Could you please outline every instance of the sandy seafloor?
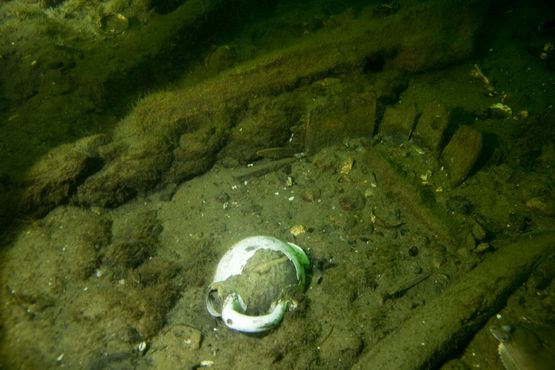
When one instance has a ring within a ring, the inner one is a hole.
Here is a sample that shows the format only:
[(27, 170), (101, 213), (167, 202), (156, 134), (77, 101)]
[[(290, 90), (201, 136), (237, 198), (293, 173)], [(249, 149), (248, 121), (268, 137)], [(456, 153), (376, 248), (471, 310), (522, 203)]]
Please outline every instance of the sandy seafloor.
[[(501, 26), (480, 42), (481, 54), (452, 65), (412, 75), (396, 103), (401, 107), (414, 104), (420, 108), (437, 99), (484, 133), (490, 156), (475, 167), (463, 184), (451, 190), (437, 155), (410, 142), (393, 143), (379, 136), (344, 140), (308, 156), (230, 164), (222, 157), (206, 172), (181, 183), (161, 186), (114, 207), (83, 207), (65, 201), (42, 217), (25, 217), (11, 231), (0, 253), (1, 368), (175, 369), (179, 368), (250, 369), (347, 369), (384, 337), (399, 328), (415, 311), (438, 296), (506, 242), (526, 231), (553, 229), (553, 167), (555, 160), (553, 125), (554, 73), (507, 28), (514, 19), (534, 23), (512, 11), (497, 15), (492, 24)], [(219, 259), (236, 241), (251, 235), (269, 235), (298, 244), (308, 252), (313, 265), (309, 287), (298, 299), (298, 308), (286, 314), (283, 324), (264, 336), (249, 336), (231, 331), (205, 311), (205, 293)], [(502, 307), (501, 315), (511, 320), (523, 319), (546, 325), (555, 325), (552, 309), (555, 294), (553, 256), (540, 262), (536, 272)], [(498, 319), (493, 315), (489, 323), (439, 364), (446, 369), (503, 369), (497, 353), (497, 343), (486, 328)], [(468, 76), (476, 63), (493, 78), (500, 95), (486, 96), (481, 82)], [(500, 101), (513, 106), (514, 116), (480, 118), (470, 115)], [(427, 207), (449, 217), (426, 220)], [(542, 199), (540, 206), (528, 202), (532, 199)], [(431, 203), (426, 198), (432, 191), (435, 201)]]

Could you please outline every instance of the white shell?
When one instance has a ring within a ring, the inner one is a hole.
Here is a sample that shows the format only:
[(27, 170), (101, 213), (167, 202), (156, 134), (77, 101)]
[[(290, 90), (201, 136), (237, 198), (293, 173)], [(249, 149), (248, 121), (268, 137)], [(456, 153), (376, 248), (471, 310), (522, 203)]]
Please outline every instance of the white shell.
[(281, 322), (288, 306), (288, 301), (279, 301), (268, 314), (264, 315), (254, 316), (246, 315), (242, 312), (246, 311), (246, 307), (240, 296), (236, 294), (231, 294), (225, 299), (222, 311), (222, 319), (226, 326), (234, 330), (247, 333), (261, 333), (271, 329)]
[(304, 288), (306, 281), (306, 270), (310, 263), (309, 258), (301, 248), (293, 243), (285, 242), (270, 236), (253, 236), (242, 240), (235, 244), (224, 255), (219, 262), (211, 285), (208, 290), (208, 294), (206, 302), (209, 313), (215, 317), (222, 317), (224, 324), (234, 330), (249, 333), (259, 333), (269, 330), (280, 323), (289, 304), (289, 301), (279, 301), (273, 306), (268, 314), (256, 316), (245, 315), (246, 307), (239, 294), (232, 294), (223, 298), (222, 313), (216, 308), (210, 298), (214, 283), (222, 282), (235, 275), (240, 275), (250, 259), (258, 250), (265, 249), (283, 253), (294, 265), (299, 286)]

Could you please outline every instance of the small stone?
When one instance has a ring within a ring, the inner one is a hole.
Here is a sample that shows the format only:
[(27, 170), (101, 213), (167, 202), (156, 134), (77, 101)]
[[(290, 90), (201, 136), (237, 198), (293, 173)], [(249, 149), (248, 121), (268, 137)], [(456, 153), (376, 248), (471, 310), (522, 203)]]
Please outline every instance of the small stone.
[(434, 243), (433, 242), (430, 246), (430, 250), (432, 258), (432, 265), (434, 268), (438, 268), (444, 265), (446, 261), (447, 251), (447, 249), (442, 245)]
[(510, 118), (512, 115), (512, 110), (509, 106), (502, 103), (494, 103), (496, 104), (492, 104), (489, 108), (490, 113), (492, 118), (503, 119)]
[(386, 107), (380, 128), (380, 131), (383, 135), (388, 137), (392, 140), (394, 144), (400, 144), (408, 140), (413, 129), (416, 117), (416, 109), (415, 105), (410, 105), (408, 106), (390, 106)]
[(473, 236), (477, 241), (481, 241), (485, 239), (486, 237), (486, 232), (482, 226), (479, 223), (475, 222), (474, 221), (471, 231)]
[(535, 197), (530, 199), (526, 202), (526, 206), (536, 213), (546, 216), (555, 216), (555, 206), (552, 201), (551, 203), (547, 201), (542, 197)]
[(432, 102), (425, 107), (413, 133), (412, 138), (415, 143), (426, 147), (434, 151), (439, 150), (443, 140), (445, 129), (446, 131), (449, 121), (449, 112), (440, 102)]
[(473, 233), (469, 233), (465, 236), (464, 243), (464, 248), (466, 248), (468, 250), (472, 250), (475, 248), (476, 244), (476, 240), (472, 234)]
[(354, 159), (352, 158), (347, 158), (342, 164), (340, 168), (340, 174), (343, 176), (347, 176), (351, 171), (353, 167), (354, 163)]
[(479, 254), (482, 253), (483, 253), (491, 249), (491, 245), (490, 247), (489, 243), (483, 242), (479, 244), (478, 245), (474, 250), (474, 252)]
[(294, 235), (292, 236), (297, 236), (305, 233), (306, 232), (306, 228), (302, 225), (293, 225), (289, 230), (290, 234)]
[(451, 184), (454, 187), (460, 185), (467, 177), (479, 156), (482, 146), (482, 137), (481, 132), (469, 126), (460, 126), (457, 130), (445, 148), (442, 155), (442, 160), (446, 170), (449, 175)]

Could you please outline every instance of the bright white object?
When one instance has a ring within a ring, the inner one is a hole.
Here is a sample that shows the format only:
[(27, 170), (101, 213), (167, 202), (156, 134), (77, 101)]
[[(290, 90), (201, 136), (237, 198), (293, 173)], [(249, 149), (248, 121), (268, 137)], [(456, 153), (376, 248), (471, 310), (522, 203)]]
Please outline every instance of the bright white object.
[[(302, 248), (292, 243), (282, 241), (271, 236), (255, 236), (241, 240), (230, 248), (221, 259), (218, 265), (212, 282), (209, 287), (206, 302), (209, 313), (215, 317), (221, 317), (225, 325), (234, 330), (247, 333), (261, 333), (272, 329), (280, 323), (290, 303), (290, 297), (276, 297), (266, 314), (254, 316), (246, 314), (247, 307), (243, 299), (237, 292), (222, 292), (217, 287), (229, 279), (242, 274), (245, 267), (250, 259), (260, 250), (268, 250), (283, 253), (295, 269), (298, 289), (303, 290), (306, 284), (306, 271), (310, 265), (309, 259)], [(226, 295), (221, 297), (222, 293)]]

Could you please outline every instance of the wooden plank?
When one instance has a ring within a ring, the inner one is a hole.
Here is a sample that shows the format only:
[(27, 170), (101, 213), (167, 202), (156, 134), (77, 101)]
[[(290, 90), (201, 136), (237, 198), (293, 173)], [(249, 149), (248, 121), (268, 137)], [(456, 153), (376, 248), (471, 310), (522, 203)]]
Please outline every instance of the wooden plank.
[(461, 279), (450, 287), (438, 298), (419, 308), (411, 318), (399, 325), (398, 329), (387, 336), (367, 352), (360, 357), (353, 369), (384, 369), (409, 370), (434, 368), (448, 355), (460, 346), (505, 305), (507, 299), (530, 275), (539, 260), (555, 248), (555, 231), (543, 231), (524, 235), (515, 241), (500, 247), (498, 251)]

